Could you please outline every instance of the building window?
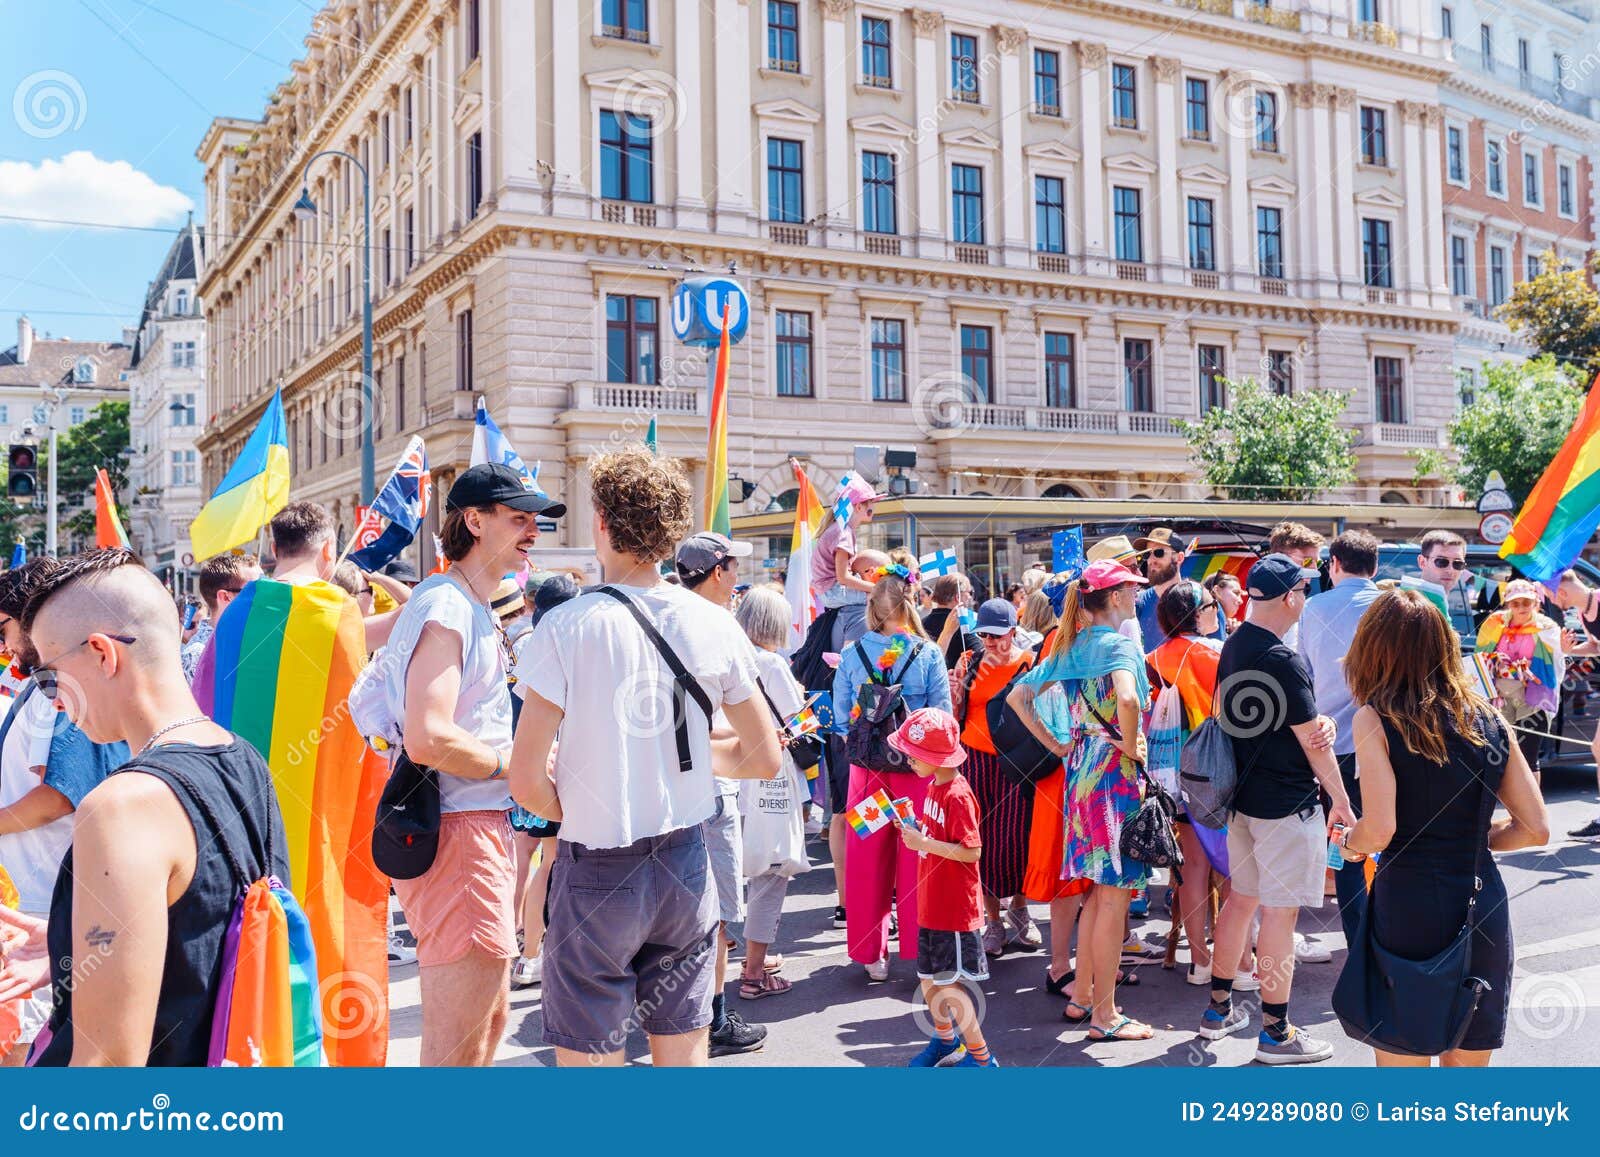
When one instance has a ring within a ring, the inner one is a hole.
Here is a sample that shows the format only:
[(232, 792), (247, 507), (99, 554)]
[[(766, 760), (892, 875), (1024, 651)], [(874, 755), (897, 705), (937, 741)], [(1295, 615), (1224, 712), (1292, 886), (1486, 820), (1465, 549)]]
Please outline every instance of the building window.
[(1209, 83), (1204, 79), (1189, 76), (1186, 80), (1185, 99), (1186, 134), (1192, 140), (1209, 140), (1211, 136), (1209, 101)]
[(196, 394), (192, 392), (175, 394), (173, 401), (179, 404), (177, 408), (168, 407), (171, 418), (171, 425), (175, 427), (191, 427), (195, 425), (197, 420)]
[(1142, 230), (1141, 193), (1139, 189), (1119, 186), (1114, 188), (1114, 221), (1115, 255), (1118, 261), (1142, 262)]
[(1466, 183), (1463, 134), (1460, 128), (1450, 125), (1447, 129), (1447, 165), (1448, 179), (1454, 182)]
[(1503, 145), (1500, 141), (1492, 140), (1486, 143), (1487, 190), (1492, 194), (1503, 196), (1505, 192), (1503, 153)]
[(0, 424), (9, 424), (9, 404), (0, 404)]
[(1056, 117), (1061, 115), (1060, 85), (1060, 57), (1057, 51), (1037, 49), (1033, 53), (1034, 69), (1034, 111), (1039, 115)]
[(1465, 297), (1470, 295), (1470, 273), (1467, 238), (1453, 234), (1450, 239), (1450, 269), (1452, 293), (1456, 296)]
[(379, 150), (378, 167), (380, 172), (392, 164), (392, 143), (391, 120), (390, 115), (386, 112), (380, 117), (379, 126), (380, 145)]
[(1524, 38), (1518, 38), (1517, 44), (1518, 52), (1518, 67), (1520, 76), (1526, 81), (1531, 71), (1530, 52), (1529, 42)]
[(979, 245), (985, 244), (985, 232), (983, 186), (983, 170), (977, 166), (956, 164), (952, 166), (952, 226), (954, 239), (957, 243)]
[(601, 194), (603, 199), (644, 203), (653, 203), (653, 147), (650, 119), (633, 113), (602, 110), (601, 115)]
[(1258, 150), (1275, 153), (1279, 151), (1278, 114), (1278, 98), (1274, 92), (1258, 89), (1255, 94), (1255, 146)]
[(768, 142), (767, 154), (768, 170), (768, 219), (775, 222), (800, 223), (804, 218), (802, 145), (800, 141), (772, 138)]
[(1125, 64), (1114, 64), (1112, 68), (1112, 101), (1113, 123), (1116, 128), (1138, 128), (1137, 97), (1137, 78), (1134, 66)]
[(480, 207), (484, 191), (484, 178), (482, 164), (482, 133), (478, 132), (471, 135), (466, 142), (467, 215), (469, 219), (476, 217)]
[(1358, 21), (1362, 23), (1379, 23), (1381, 19), (1379, 0), (1358, 0)]
[(1282, 222), (1282, 211), (1279, 207), (1261, 206), (1256, 210), (1258, 253), (1258, 270), (1261, 277), (1281, 280), (1284, 276), (1284, 264)]
[(1496, 246), (1489, 249), (1489, 269), (1490, 293), (1489, 304), (1494, 307), (1503, 304), (1507, 298), (1507, 257), (1505, 248)]
[(1456, 377), (1459, 407), (1464, 408), (1472, 406), (1476, 400), (1476, 371), (1471, 367), (1462, 367), (1457, 369)]
[(1530, 251), (1525, 253), (1525, 280), (1531, 280), (1537, 278), (1540, 273), (1540, 259), (1538, 255)]
[(1126, 338), (1123, 343), (1125, 380), (1126, 408), (1134, 412), (1154, 412), (1152, 349), (1151, 341), (1145, 339)]
[(1404, 364), (1400, 358), (1380, 356), (1374, 359), (1374, 380), (1377, 421), (1386, 424), (1403, 424), (1405, 420), (1404, 393)]
[(778, 71), (796, 73), (800, 72), (799, 41), (799, 21), (798, 4), (793, 0), (768, 0), (767, 8), (768, 24), (767, 34), (768, 54), (768, 68)]
[(602, 12), (603, 31), (605, 36), (639, 42), (647, 42), (649, 38), (648, 19), (648, 0), (604, 0)]
[(993, 335), (991, 327), (961, 325), (959, 333), (961, 374), (974, 386), (973, 397), (982, 403), (992, 404), (994, 400), (993, 377)]
[(192, 449), (170, 451), (170, 485), (174, 487), (186, 487), (196, 485), (196, 451)]
[(465, 59), (468, 64), (478, 59), (481, 53), (482, 27), (480, 5), (479, 0), (465, 0), (462, 6), (464, 23)]
[(906, 400), (905, 361), (905, 326), (903, 320), (874, 318), (870, 323), (870, 360), (872, 399), (876, 401), (889, 401), (900, 402)]
[(862, 20), (862, 66), (864, 83), (873, 87), (892, 88), (892, 34), (890, 22), (887, 18), (864, 16)]
[(78, 384), (93, 384), (96, 379), (96, 369), (94, 361), (89, 358), (80, 358), (75, 363), (73, 369), (73, 383)]
[(175, 299), (174, 313), (179, 316), (186, 316), (190, 313), (189, 306), (189, 292), (185, 289), (180, 289), (176, 292)]
[(172, 353), (171, 364), (173, 368), (193, 368), (195, 364), (195, 349), (196, 343), (192, 341), (172, 342)]
[(1203, 344), (1197, 347), (1200, 401), (1202, 414), (1212, 409), (1225, 408), (1227, 403), (1225, 379), (1225, 350), (1223, 346)]
[(1269, 350), (1267, 354), (1267, 386), (1273, 393), (1283, 396), (1289, 396), (1293, 391), (1293, 364), (1294, 356), (1292, 352), (1283, 350)]
[(1480, 52), (1484, 68), (1490, 72), (1494, 72), (1494, 56), (1493, 33), (1490, 25), (1483, 22), (1480, 26)]
[(893, 235), (897, 233), (896, 165), (894, 156), (888, 153), (864, 152), (862, 160), (863, 204), (863, 229), (868, 232)]
[(76, 426), (82, 424), (87, 419), (87, 408), (83, 406), (73, 406), (69, 408), (69, 425)]
[(1035, 176), (1036, 227), (1035, 247), (1038, 252), (1065, 254), (1065, 204), (1064, 181), (1061, 177)]
[(1074, 335), (1068, 333), (1048, 332), (1043, 335), (1045, 367), (1045, 406), (1053, 408), (1076, 409), (1075, 342)]
[(1575, 216), (1574, 184), (1572, 166), (1565, 164), (1559, 164), (1557, 169), (1558, 183), (1558, 212), (1564, 216)]
[(1525, 205), (1536, 207), (1542, 205), (1542, 195), (1540, 177), (1540, 154), (1524, 150), (1523, 155), (1523, 199)]
[(402, 144), (407, 145), (412, 143), (414, 135), (414, 87), (407, 87), (402, 94), (401, 105)]
[(471, 309), (460, 312), (457, 318), (456, 369), (456, 387), (458, 391), (472, 391), (474, 387), (473, 320)]
[(813, 395), (812, 374), (812, 344), (811, 313), (778, 309), (776, 313), (776, 348), (777, 392), (779, 396), (794, 397), (809, 397)]
[(387, 286), (393, 282), (393, 257), (394, 251), (392, 230), (386, 227), (381, 233), (381, 253), (382, 257), (381, 272), (381, 286)]
[(977, 38), (967, 34), (951, 33), (951, 99), (965, 103), (980, 103), (977, 64)]
[(397, 432), (403, 432), (406, 426), (406, 383), (405, 376), (406, 358), (403, 354), (396, 357), (394, 378), (395, 384), (394, 396), (395, 400), (395, 427)]
[(1369, 287), (1393, 288), (1393, 273), (1391, 259), (1391, 227), (1387, 220), (1364, 218), (1362, 222), (1364, 284)]
[(1452, 8), (1443, 5), (1440, 9), (1440, 31), (1442, 39), (1453, 42), (1455, 38), (1454, 15)]
[(1215, 270), (1214, 201), (1205, 198), (1189, 197), (1187, 201), (1188, 253), (1190, 269), (1209, 271)]
[(415, 210), (411, 207), (407, 207), (403, 213), (404, 233), (404, 255), (405, 269), (409, 270), (416, 264), (416, 245)]
[(1386, 124), (1386, 114), (1384, 110), (1368, 106), (1362, 106), (1360, 110), (1361, 158), (1363, 163), (1378, 166), (1387, 166), (1388, 162)]
[(658, 366), (657, 353), (659, 346), (658, 303), (655, 297), (608, 295), (606, 299), (606, 349), (608, 382), (653, 385), (658, 384)]

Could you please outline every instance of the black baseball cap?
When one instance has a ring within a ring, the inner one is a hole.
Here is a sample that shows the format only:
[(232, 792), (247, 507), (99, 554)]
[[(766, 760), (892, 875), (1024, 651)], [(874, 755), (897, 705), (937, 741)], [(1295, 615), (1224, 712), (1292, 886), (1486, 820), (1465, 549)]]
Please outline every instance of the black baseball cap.
[(1283, 553), (1274, 553), (1261, 558), (1252, 565), (1247, 578), (1247, 590), (1251, 598), (1265, 600), (1279, 598), (1300, 586), (1319, 577), (1319, 572), (1315, 569), (1303, 568), (1293, 559)]
[(566, 514), (565, 504), (527, 488), (519, 472), (498, 462), (472, 466), (457, 477), (451, 487), (445, 504), (449, 511), (500, 504), (516, 510), (558, 518)]

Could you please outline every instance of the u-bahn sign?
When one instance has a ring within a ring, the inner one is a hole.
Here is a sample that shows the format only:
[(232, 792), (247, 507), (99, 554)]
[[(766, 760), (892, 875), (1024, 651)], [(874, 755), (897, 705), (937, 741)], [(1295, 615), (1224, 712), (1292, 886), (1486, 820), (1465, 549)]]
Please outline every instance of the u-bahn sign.
[(684, 280), (676, 289), (672, 302), (672, 325), (675, 336), (684, 344), (711, 347), (719, 345), (724, 306), (728, 309), (731, 343), (738, 343), (745, 336), (749, 322), (749, 299), (742, 286), (734, 279), (727, 277), (697, 277)]

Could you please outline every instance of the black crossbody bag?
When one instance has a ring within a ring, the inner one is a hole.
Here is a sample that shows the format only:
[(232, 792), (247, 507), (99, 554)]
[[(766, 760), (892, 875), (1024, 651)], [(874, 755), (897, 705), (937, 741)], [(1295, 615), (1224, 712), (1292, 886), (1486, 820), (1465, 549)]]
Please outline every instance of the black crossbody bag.
[(715, 709), (703, 687), (687, 668), (647, 615), (626, 595), (614, 587), (606, 585), (595, 588), (597, 592), (612, 598), (627, 608), (668, 666), (674, 680), (673, 703), (673, 720), (680, 772), (686, 773), (694, 769), (687, 720), (687, 699), (692, 698), (705, 715), (709, 726), (715, 714)]

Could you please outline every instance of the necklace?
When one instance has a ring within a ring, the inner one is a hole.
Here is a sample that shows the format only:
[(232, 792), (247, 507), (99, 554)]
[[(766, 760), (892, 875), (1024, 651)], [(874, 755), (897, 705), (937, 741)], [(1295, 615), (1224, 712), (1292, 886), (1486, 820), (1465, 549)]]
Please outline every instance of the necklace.
[(142, 755), (161, 737), (170, 732), (185, 726), (210, 721), (206, 715), (194, 715), (194, 716), (182, 718), (166, 725), (152, 734), (144, 745), (140, 748), (135, 757)]

